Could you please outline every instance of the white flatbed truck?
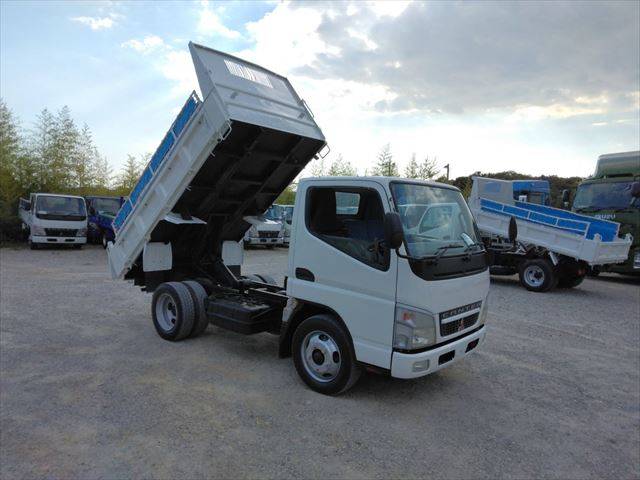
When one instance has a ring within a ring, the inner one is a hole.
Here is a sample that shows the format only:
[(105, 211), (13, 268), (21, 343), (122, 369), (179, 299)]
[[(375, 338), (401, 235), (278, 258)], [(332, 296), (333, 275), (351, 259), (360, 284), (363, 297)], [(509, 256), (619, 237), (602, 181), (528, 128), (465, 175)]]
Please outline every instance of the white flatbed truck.
[[(345, 177), (304, 179), (299, 183), (294, 211), (287, 272), (282, 287), (264, 276), (241, 275), (242, 251), (240, 243), (252, 217), (263, 213), (312, 158), (322, 152), (326, 142), (312, 115), (286, 79), (263, 68), (206, 47), (189, 44), (204, 101), (192, 94), (113, 223), (117, 238), (107, 249), (112, 277), (132, 280), (152, 294), (152, 319), (158, 335), (172, 342), (199, 335), (211, 324), (243, 334), (267, 332), (279, 335), (279, 356), (292, 356), (297, 371), (308, 387), (325, 394), (337, 394), (353, 386), (363, 368), (401, 378), (421, 377), (457, 362), (474, 351), (485, 339), (489, 276), (485, 250), (477, 237), (473, 218), (459, 190), (448, 185), (381, 177)], [(443, 203), (456, 205), (457, 215), (449, 229), (439, 228), (437, 237), (406, 230), (398, 204)]]

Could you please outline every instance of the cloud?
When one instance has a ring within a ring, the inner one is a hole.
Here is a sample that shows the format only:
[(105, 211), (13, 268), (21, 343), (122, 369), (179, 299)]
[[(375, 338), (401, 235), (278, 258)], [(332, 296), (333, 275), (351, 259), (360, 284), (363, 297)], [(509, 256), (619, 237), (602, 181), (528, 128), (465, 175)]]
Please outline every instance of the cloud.
[(604, 96), (611, 100), (607, 109), (634, 109), (633, 97), (640, 81), (640, 31), (636, 25), (640, 10), (638, 2), (579, 3), (575, 2), (547, 4), (531, 3), (414, 2), (393, 16), (381, 14), (368, 6), (334, 4), (332, 10), (317, 11), (321, 21), (314, 32), (325, 48), (316, 50), (313, 61), (302, 63), (296, 73), (315, 78), (337, 78), (382, 86), (392, 93), (393, 99), (376, 102), (376, 108), (383, 112), (413, 111), (458, 113), (500, 108), (510, 110), (531, 106), (563, 105), (568, 108), (580, 106), (579, 98)]
[(102, 17), (94, 17), (84, 16), (72, 17), (70, 20), (87, 26), (91, 28), (90, 29), (95, 31), (103, 29), (109, 29), (113, 27), (116, 23), (117, 15), (113, 14), (108, 15), (110, 16)]
[(210, 36), (217, 36), (232, 39), (240, 38), (241, 34), (237, 31), (230, 29), (224, 25), (218, 14), (224, 12), (224, 6), (220, 6), (215, 10), (209, 7), (209, 1), (202, 1), (199, 13), (199, 18), (197, 26), (197, 30), (200, 34)]
[(156, 35), (150, 35), (145, 37), (141, 40), (137, 39), (131, 39), (121, 44), (121, 47), (126, 48), (130, 48), (140, 53), (145, 54), (151, 53), (159, 48), (161, 48), (165, 45), (163, 39)]

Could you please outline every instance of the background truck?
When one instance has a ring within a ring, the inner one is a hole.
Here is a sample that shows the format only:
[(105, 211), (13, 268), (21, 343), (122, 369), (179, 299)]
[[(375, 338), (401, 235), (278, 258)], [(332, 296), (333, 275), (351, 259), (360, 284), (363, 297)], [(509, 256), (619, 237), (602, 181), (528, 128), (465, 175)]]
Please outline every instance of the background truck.
[(268, 209), (263, 215), (245, 217), (245, 221), (251, 225), (244, 235), (243, 242), (245, 247), (250, 246), (261, 245), (269, 248), (284, 245), (284, 231), (283, 224), (279, 219), (271, 217)]
[(85, 203), (83, 197), (43, 193), (31, 193), (29, 200), (21, 198), (19, 202), (19, 215), (23, 223), (23, 229), (27, 232), (30, 249), (36, 249), (43, 244), (69, 245), (79, 249), (87, 240), (87, 217)]
[(270, 207), (269, 211), (272, 216), (282, 222), (283, 226), (283, 234), (284, 246), (289, 246), (290, 242), (292, 221), (293, 217), (294, 207), (293, 205), (287, 205), (275, 204)]
[(88, 214), (88, 241), (95, 243), (99, 243), (106, 249), (108, 243), (115, 239), (115, 233), (113, 230), (112, 223), (124, 201), (124, 197), (102, 196), (85, 196), (86, 206)]
[[(631, 235), (627, 234), (621, 239), (618, 223), (586, 216), (540, 204), (514, 200), (514, 187), (517, 182), (478, 177), (474, 177), (469, 203), (482, 237), (491, 255), (492, 273), (509, 275), (517, 273), (523, 286), (531, 291), (544, 292), (557, 286), (570, 288), (579, 285), (583, 280), (589, 267), (611, 264), (626, 259), (632, 240)], [(519, 237), (516, 242), (511, 241), (508, 234), (509, 224), (516, 222)]]
[(640, 151), (629, 152), (601, 155), (598, 159), (594, 175), (580, 184), (574, 198), (572, 210), (577, 213), (601, 219), (619, 222), (621, 234), (630, 234), (634, 238), (628, 256), (623, 262), (596, 266), (590, 270), (595, 276), (602, 271), (608, 271), (631, 275), (640, 275)]
[[(298, 374), (310, 388), (326, 394), (336, 394), (353, 386), (363, 368), (402, 378), (420, 377), (446, 367), (472, 353), (484, 340), (489, 278), (484, 248), (477, 237), (471, 214), (459, 190), (448, 185), (379, 177), (343, 177), (301, 180), (298, 186), (284, 286), (274, 284), (265, 277), (241, 276), (242, 249), (239, 244), (250, 224), (245, 218), (262, 214), (326, 144), (323, 134), (287, 79), (246, 61), (191, 43), (190, 48), (204, 100), (192, 93), (114, 221), (116, 240), (106, 248), (112, 277), (130, 279), (152, 294), (152, 319), (158, 335), (171, 342), (199, 335), (210, 323), (243, 334), (267, 332), (279, 335), (279, 355), (292, 356)], [(398, 206), (411, 203), (456, 203), (458, 213), (445, 235), (405, 232)]]

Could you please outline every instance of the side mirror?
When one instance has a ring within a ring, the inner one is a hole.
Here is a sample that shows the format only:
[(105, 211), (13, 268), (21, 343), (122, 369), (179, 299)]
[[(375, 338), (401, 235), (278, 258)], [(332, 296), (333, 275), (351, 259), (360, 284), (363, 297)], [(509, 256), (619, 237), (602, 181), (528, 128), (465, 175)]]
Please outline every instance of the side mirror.
[(516, 239), (517, 239), (518, 229), (516, 221), (514, 217), (511, 217), (509, 222), (508, 231), (508, 236), (510, 243), (515, 243)]
[(397, 212), (390, 212), (385, 214), (384, 221), (384, 236), (388, 249), (397, 249), (401, 246), (404, 239), (404, 232), (400, 216)]
[(640, 196), (640, 182), (633, 182), (631, 186), (631, 196), (634, 198), (639, 198)]

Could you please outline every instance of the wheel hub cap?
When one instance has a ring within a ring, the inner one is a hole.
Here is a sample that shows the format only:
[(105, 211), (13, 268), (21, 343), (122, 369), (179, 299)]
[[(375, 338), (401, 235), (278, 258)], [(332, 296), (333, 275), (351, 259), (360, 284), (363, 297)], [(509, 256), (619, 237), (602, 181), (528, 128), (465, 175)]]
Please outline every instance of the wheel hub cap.
[(539, 287), (543, 284), (545, 275), (543, 270), (539, 266), (535, 265), (532, 265), (527, 267), (524, 274), (525, 280), (528, 284), (535, 287)]
[(341, 362), (341, 354), (336, 342), (330, 335), (320, 331), (313, 331), (306, 335), (301, 346), (301, 354), (303, 366), (309, 375), (319, 382), (329, 382), (336, 378), (340, 370)]
[(156, 318), (158, 323), (163, 330), (167, 332), (171, 331), (175, 326), (177, 319), (177, 309), (173, 299), (169, 294), (164, 293), (158, 299), (156, 303)]

